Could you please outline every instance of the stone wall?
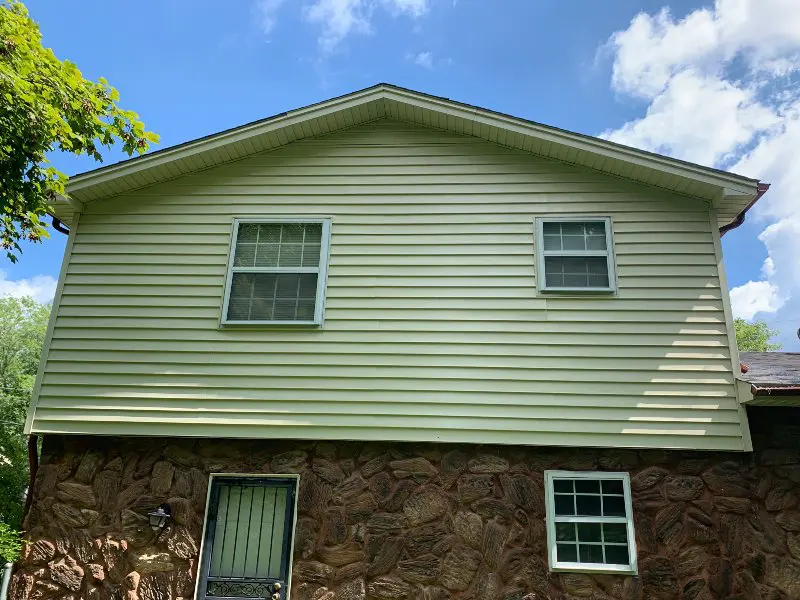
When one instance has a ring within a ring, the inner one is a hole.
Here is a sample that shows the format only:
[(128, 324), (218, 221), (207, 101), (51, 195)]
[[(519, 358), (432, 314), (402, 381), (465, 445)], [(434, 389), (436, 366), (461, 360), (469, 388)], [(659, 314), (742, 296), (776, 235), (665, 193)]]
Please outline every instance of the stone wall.
[[(800, 597), (800, 427), (791, 425), (799, 414), (789, 409), (761, 409), (751, 414), (757, 451), (749, 454), (393, 444), (112, 438), (47, 437), (33, 493), (35, 501), (26, 521), (29, 544), (13, 581), (11, 600), (86, 599), (162, 600), (193, 597), (209, 472), (302, 473), (294, 558), (292, 600), (514, 600), (575, 599), (786, 600)], [(582, 470), (622, 470), (631, 472), (640, 573), (638, 577), (548, 573), (542, 472), (551, 468)], [(157, 540), (144, 515), (166, 500), (173, 508), (173, 521)]]

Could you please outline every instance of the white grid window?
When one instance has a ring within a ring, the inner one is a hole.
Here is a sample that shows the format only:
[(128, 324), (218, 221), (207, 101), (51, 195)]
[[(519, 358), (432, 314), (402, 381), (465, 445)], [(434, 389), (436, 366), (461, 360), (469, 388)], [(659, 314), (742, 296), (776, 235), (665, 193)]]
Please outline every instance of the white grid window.
[(606, 217), (582, 217), (578, 218), (540, 218), (536, 220), (538, 268), (538, 283), (540, 291), (582, 291), (607, 292), (615, 290), (615, 281), (611, 219)]
[(329, 220), (297, 220), (287, 221), (235, 220), (232, 246), (223, 312), (223, 324), (321, 324), (322, 317), (330, 224)]
[(597, 571), (635, 574), (637, 570), (635, 539), (633, 523), (629, 478), (627, 473), (545, 471), (548, 549), (551, 571)]

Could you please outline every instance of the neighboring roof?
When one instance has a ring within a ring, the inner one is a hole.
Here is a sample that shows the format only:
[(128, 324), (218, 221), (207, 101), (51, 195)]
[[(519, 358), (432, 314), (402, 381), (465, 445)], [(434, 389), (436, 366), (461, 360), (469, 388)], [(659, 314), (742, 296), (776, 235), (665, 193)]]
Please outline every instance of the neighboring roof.
[(800, 397), (800, 353), (784, 352), (741, 352), (740, 357), (741, 369), (742, 373), (739, 378), (749, 383), (754, 396), (761, 396), (788, 395)]
[(716, 210), (720, 227), (737, 220), (758, 196), (758, 180), (632, 148), (605, 140), (541, 124), (501, 113), (387, 84), (382, 84), (284, 113), (74, 176), (70, 179), (67, 189), (69, 197), (60, 200), (56, 208), (56, 217), (69, 224), (74, 213), (82, 211), (82, 204), (118, 195), (251, 155), (276, 149), (301, 139), (324, 135), (368, 122), (389, 118), (481, 138), (493, 143), (603, 172), (709, 201)]

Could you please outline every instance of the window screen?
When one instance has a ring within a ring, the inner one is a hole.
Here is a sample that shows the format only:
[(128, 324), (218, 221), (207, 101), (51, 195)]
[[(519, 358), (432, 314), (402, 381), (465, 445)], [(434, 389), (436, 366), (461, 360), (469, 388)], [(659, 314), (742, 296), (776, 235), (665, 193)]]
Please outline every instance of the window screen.
[(548, 519), (548, 543), (550, 550), (551, 568), (566, 570), (589, 570), (634, 571), (636, 562), (628, 476), (623, 473), (576, 473), (547, 471), (546, 476)]
[(598, 291), (612, 291), (614, 287), (613, 258), (610, 230), (610, 219), (605, 218), (585, 219), (537, 219), (537, 243), (539, 259), (539, 284), (541, 290)]
[(225, 310), (225, 323), (319, 322), (324, 281), (324, 267), (327, 261), (325, 235), (328, 222), (237, 222)]
[(273, 593), (279, 593), (282, 599), (287, 588), (293, 523), (294, 499), (296, 480), (276, 478), (244, 478), (227, 477), (213, 479), (207, 519), (200, 593), (206, 598), (271, 598)]

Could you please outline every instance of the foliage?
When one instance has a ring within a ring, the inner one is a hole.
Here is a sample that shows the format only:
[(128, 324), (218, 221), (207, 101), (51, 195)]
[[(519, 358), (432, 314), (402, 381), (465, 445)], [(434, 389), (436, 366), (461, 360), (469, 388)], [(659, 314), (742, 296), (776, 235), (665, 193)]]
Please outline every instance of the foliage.
[(51, 211), (57, 195), (63, 194), (67, 177), (49, 164), (45, 154), (56, 149), (101, 160), (101, 147), (111, 148), (116, 141), (122, 141), (122, 150), (129, 155), (146, 152), (149, 142), (157, 142), (158, 136), (145, 130), (136, 113), (118, 108), (118, 92), (102, 77), (96, 82), (85, 79), (74, 63), (59, 60), (50, 48), (43, 48), (41, 34), (37, 24), (29, 17), (26, 8), (17, 0), (0, 0), (0, 241), (10, 260), (16, 261), (16, 253), (21, 251), (18, 241), (24, 237), (35, 242), (48, 235), (42, 217)]
[(6, 562), (14, 562), (19, 556), (22, 546), (21, 538), (19, 532), (2, 522), (0, 522), (0, 570)]
[(21, 524), (24, 495), (28, 480), (27, 443), (23, 430), (48, 321), (49, 306), (37, 304), (32, 298), (0, 298), (0, 521), (13, 528), (18, 528)]
[(764, 352), (781, 350), (782, 346), (780, 343), (770, 343), (770, 339), (779, 333), (777, 330), (773, 330), (763, 321), (756, 321), (749, 323), (741, 318), (736, 318), (734, 322), (737, 344), (740, 351), (747, 352)]

